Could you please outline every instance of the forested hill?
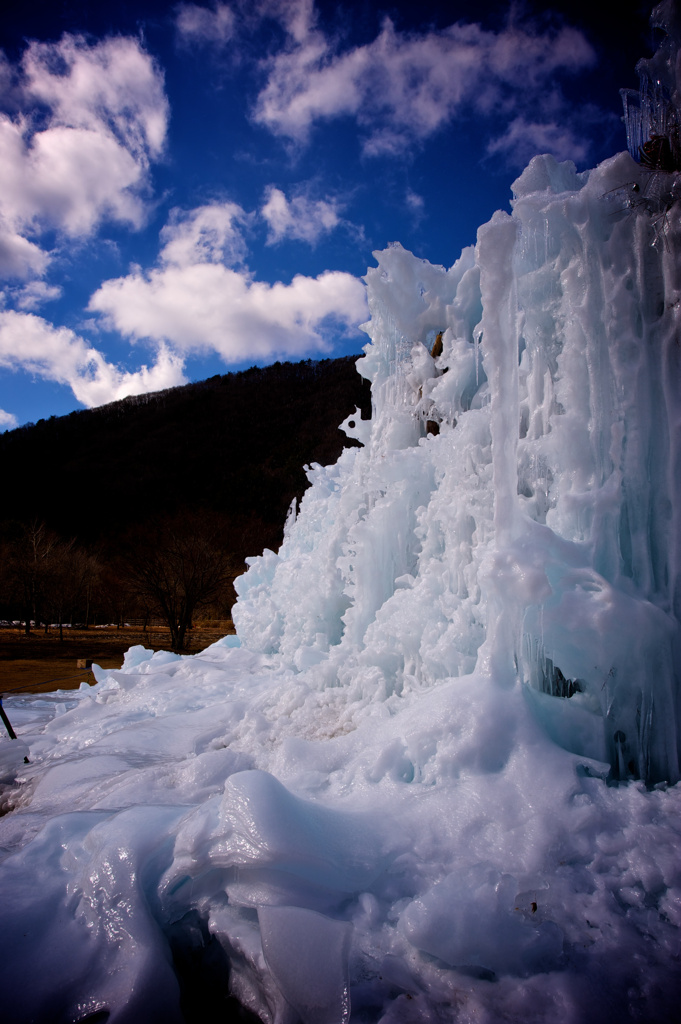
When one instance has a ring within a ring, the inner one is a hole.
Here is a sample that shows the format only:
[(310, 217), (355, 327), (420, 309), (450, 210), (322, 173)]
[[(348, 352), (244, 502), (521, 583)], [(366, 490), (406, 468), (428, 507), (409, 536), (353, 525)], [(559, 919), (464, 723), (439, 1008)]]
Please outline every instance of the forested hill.
[(111, 550), (126, 533), (160, 516), (204, 510), (220, 518), (231, 535), (230, 548), (240, 557), (279, 545), (286, 512), (294, 495), (300, 497), (308, 484), (302, 466), (313, 461), (325, 464), (335, 461), (343, 448), (353, 444), (337, 427), (359, 404), (366, 419), (370, 413), (370, 390), (355, 369), (356, 356), (330, 360), (284, 363), (213, 377), (207, 380), (45, 420), (0, 435), (0, 470), (3, 486), (1, 521), (19, 523), (38, 519), (65, 538)]

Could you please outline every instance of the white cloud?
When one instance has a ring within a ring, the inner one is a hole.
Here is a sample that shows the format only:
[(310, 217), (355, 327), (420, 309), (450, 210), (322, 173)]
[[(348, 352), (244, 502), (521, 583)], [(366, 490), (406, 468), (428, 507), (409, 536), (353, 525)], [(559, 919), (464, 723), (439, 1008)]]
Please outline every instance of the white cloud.
[(56, 327), (34, 314), (3, 310), (0, 314), (0, 366), (16, 371), (21, 370), (70, 387), (77, 400), (86, 406), (92, 407), (131, 395), (140, 394), (186, 383), (183, 371), (183, 361), (163, 344), (159, 346), (155, 363), (149, 367), (144, 365), (135, 371), (126, 371), (106, 361), (103, 355), (67, 327)]
[(210, 7), (189, 3), (181, 3), (176, 9), (176, 27), (178, 42), (184, 46), (209, 46), (220, 49), (248, 30), (258, 28), (264, 18), (278, 22), (292, 39), (300, 43), (308, 36), (316, 20), (314, 0), (234, 0), (233, 7), (238, 9), (238, 20), (231, 6), (215, 1)]
[(292, 38), (288, 46), (270, 60), (268, 81), (257, 99), (255, 119), (275, 133), (304, 144), (315, 122), (346, 116), (354, 117), (366, 132), (364, 147), (366, 155), (394, 154), (434, 133), (465, 113), (514, 115), (529, 105), (541, 105), (546, 84), (557, 72), (573, 72), (592, 64), (596, 55), (579, 31), (566, 27), (541, 34), (514, 22), (497, 32), (483, 30), (479, 25), (456, 23), (442, 31), (406, 34), (398, 32), (388, 17), (374, 42), (338, 53), (320, 30), (312, 28)]
[(233, 37), (235, 29), (235, 17), (229, 6), (219, 2), (211, 9), (190, 3), (181, 3), (177, 10), (176, 25), (179, 42), (185, 45), (199, 44), (218, 47), (223, 46)]
[(583, 140), (579, 139), (571, 127), (564, 123), (548, 122), (544, 123), (530, 121), (521, 116), (511, 122), (504, 134), (489, 143), (487, 152), (491, 155), (502, 154), (519, 166), (525, 166), (536, 153), (550, 153), (560, 161), (569, 159), (579, 163), (587, 157), (587, 145)]
[(34, 310), (44, 303), (58, 299), (62, 294), (62, 288), (58, 286), (51, 286), (40, 280), (35, 280), (30, 282), (22, 288), (16, 290), (14, 300), (17, 307), (23, 310)]
[(169, 223), (161, 230), (161, 239), (164, 243), (160, 256), (162, 262), (182, 267), (200, 263), (219, 263), (238, 264), (242, 262), (247, 251), (241, 229), (249, 224), (251, 217), (237, 203), (225, 202), (206, 205), (187, 212), (176, 209), (171, 211)]
[(314, 278), (297, 275), (290, 284), (257, 282), (247, 275), (215, 263), (200, 263), (193, 266), (168, 266), (145, 274), (138, 270), (126, 277), (105, 282), (90, 299), (89, 309), (104, 314), (109, 324), (125, 336), (135, 339), (147, 338), (168, 342), (181, 352), (216, 352), (226, 363), (283, 356), (298, 357), (313, 351), (330, 351), (326, 330), (329, 319), (347, 331), (366, 318), (367, 310), (364, 285), (348, 273), (327, 271)]
[[(0, 278), (5, 279), (12, 278), (22, 280), (41, 275), (45, 272), (49, 259), (48, 254), (42, 250), (39, 246), (25, 238), (9, 225), (0, 212)], [(2, 200), (0, 196), (0, 209), (2, 205)]]
[(56, 226), (70, 237), (85, 237), (106, 217), (138, 228), (144, 221), (145, 205), (136, 188), (141, 182), (142, 173), (139, 162), (110, 135), (88, 129), (57, 126), (36, 134), (27, 147), (18, 136), (17, 126), (0, 121), (0, 146), (12, 133), (15, 153), (14, 173), (7, 173), (2, 184), (6, 187), (1, 201), (9, 220), (22, 227)]
[(21, 62), (25, 79), (24, 92), (32, 99), (38, 99), (51, 109), (51, 124), (86, 129), (101, 133), (105, 131), (115, 137), (123, 147), (144, 163), (150, 157), (161, 156), (165, 142), (168, 112), (162, 72), (136, 39), (121, 37), (108, 38), (90, 46), (83, 37), (65, 34), (58, 43), (31, 42)]
[[(325, 271), (314, 278), (296, 275), (290, 284), (260, 282), (242, 265), (246, 252), (242, 229), (248, 229), (254, 217), (233, 202), (209, 204), (190, 211), (173, 210), (169, 224), (162, 230), (159, 266), (147, 272), (135, 266), (127, 276), (104, 282), (90, 299), (88, 310), (102, 315), (107, 326), (133, 341), (148, 339), (182, 353), (217, 353), (227, 364), (245, 360), (304, 355), (312, 351), (330, 351), (329, 333), (350, 332), (368, 316), (363, 282), (346, 272)], [(282, 192), (271, 185), (262, 214), (269, 224), (272, 237), (294, 236), (311, 241), (340, 222), (333, 203), (298, 197), (289, 204)], [(291, 225), (291, 217), (298, 218), (297, 228)]]
[(306, 141), (313, 123), (318, 120), (357, 114), (368, 91), (368, 83), (364, 82), (370, 62), (369, 47), (356, 49), (339, 57), (332, 57), (330, 46), (318, 31), (293, 48), (285, 50), (273, 58), (267, 83), (257, 100), (255, 119), (276, 134), (283, 135), (300, 142)]
[(31, 43), (22, 57), (17, 91), (23, 110), (0, 114), (0, 272), (23, 280), (43, 273), (50, 257), (37, 244), (41, 231), (54, 228), (70, 237), (88, 237), (103, 220), (110, 219), (136, 228), (145, 223), (149, 162), (162, 156), (169, 113), (161, 72), (136, 39), (109, 38), (90, 46), (82, 37), (65, 34), (58, 43)]
[(406, 203), (409, 210), (415, 215), (420, 215), (423, 213), (425, 204), (423, 197), (412, 190), (408, 189), (405, 196)]
[(267, 244), (275, 244), (286, 238), (290, 238), (308, 242), (313, 245), (325, 234), (329, 233), (340, 224), (339, 205), (336, 200), (313, 200), (304, 194), (298, 195), (289, 200), (282, 190), (271, 185), (266, 191), (266, 201), (260, 211), (269, 227)]
[(0, 428), (3, 430), (13, 429), (19, 424), (16, 416), (0, 408)]

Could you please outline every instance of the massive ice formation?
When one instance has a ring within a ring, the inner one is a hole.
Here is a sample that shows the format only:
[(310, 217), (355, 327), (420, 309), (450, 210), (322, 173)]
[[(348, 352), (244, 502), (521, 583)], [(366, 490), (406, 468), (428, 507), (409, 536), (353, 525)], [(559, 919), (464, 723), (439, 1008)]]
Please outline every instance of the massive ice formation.
[(11, 1024), (186, 1022), (220, 1018), (227, 988), (267, 1024), (423, 1024), (498, 1021), (562, 1024), (673, 1020), (681, 998), (681, 789), (679, 785), (679, 626), (681, 614), (681, 229), (679, 173), (643, 167), (622, 153), (589, 173), (537, 156), (515, 184), (512, 215), (497, 213), (449, 271), (390, 246), (368, 274), (371, 340), (358, 366), (373, 388), (373, 418), (348, 417), (343, 429), (364, 446), (346, 450), (335, 466), (309, 468), (310, 488), (288, 521), (281, 549), (252, 559), (233, 615), (239, 632), (192, 658), (132, 648), (121, 671), (96, 670), (97, 686), (6, 701), (20, 741), (0, 740), (4, 817), (0, 818), (0, 990), (3, 1020)]
[[(366, 442), (363, 450), (347, 450), (336, 466), (310, 470), (311, 485), (277, 555), (266, 551), (239, 581), (235, 623), (248, 648), (274, 655), (322, 687), (362, 688), (364, 700), (425, 689), (476, 670), (491, 674), (499, 686), (519, 686), (529, 707), (555, 741), (569, 751), (611, 763), (611, 777), (676, 782), (679, 776), (679, 617), (681, 613), (681, 459), (679, 430), (681, 366), (678, 206), (672, 206), (659, 226), (644, 207), (631, 210), (622, 197), (635, 183), (643, 193), (651, 175), (622, 153), (590, 173), (576, 174), (574, 166), (537, 156), (514, 185), (513, 216), (498, 213), (449, 271), (416, 259), (397, 245), (377, 255), (378, 267), (368, 272), (371, 344), (357, 368), (372, 381), (374, 412), (370, 424), (351, 417), (345, 432)], [(434, 360), (429, 352), (440, 334), (442, 353)]]

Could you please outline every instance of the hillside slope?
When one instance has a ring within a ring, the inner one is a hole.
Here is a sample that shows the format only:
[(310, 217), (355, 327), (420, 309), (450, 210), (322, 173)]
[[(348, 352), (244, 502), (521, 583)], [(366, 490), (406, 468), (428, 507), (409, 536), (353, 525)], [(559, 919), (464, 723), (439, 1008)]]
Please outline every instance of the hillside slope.
[(129, 398), (98, 408), (43, 420), (0, 435), (0, 472), (4, 486), (2, 520), (24, 522), (36, 517), (63, 536), (113, 549), (122, 535), (158, 515), (205, 509), (226, 518), (234, 537), (234, 551), (241, 556), (257, 553), (265, 546), (278, 545), (288, 505), (308, 486), (302, 466), (315, 461), (325, 465), (336, 460), (342, 448), (354, 444), (337, 427), (358, 404), (366, 417), (371, 409), (368, 385), (356, 372), (354, 356), (331, 360), (285, 363), (228, 374), (158, 393)]

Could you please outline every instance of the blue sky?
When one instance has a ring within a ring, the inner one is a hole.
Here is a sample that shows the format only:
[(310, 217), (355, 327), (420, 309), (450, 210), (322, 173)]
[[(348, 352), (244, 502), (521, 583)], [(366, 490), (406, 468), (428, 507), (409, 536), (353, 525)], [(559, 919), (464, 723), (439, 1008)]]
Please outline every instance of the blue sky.
[(636, 85), (635, 61), (655, 49), (647, 3), (619, 2), (616, 23), (591, 2), (506, 3), (273, 0), (234, 0), (205, 6), (187, 3), (26, 0), (0, 19), (0, 429), (278, 359), (320, 358), (358, 352), (367, 339), (356, 327), (367, 318), (362, 278), (373, 252), (396, 240), (429, 261), (450, 265), (496, 208), (508, 208), (511, 183), (535, 152), (551, 152), (583, 169), (626, 147), (618, 88)]

